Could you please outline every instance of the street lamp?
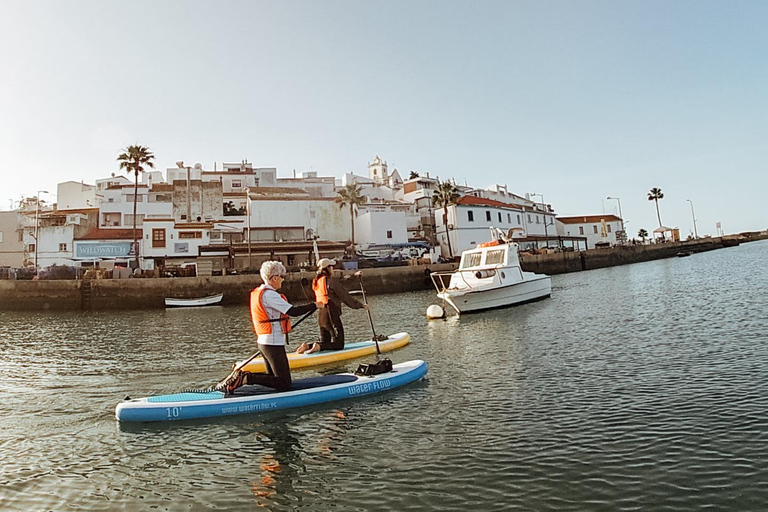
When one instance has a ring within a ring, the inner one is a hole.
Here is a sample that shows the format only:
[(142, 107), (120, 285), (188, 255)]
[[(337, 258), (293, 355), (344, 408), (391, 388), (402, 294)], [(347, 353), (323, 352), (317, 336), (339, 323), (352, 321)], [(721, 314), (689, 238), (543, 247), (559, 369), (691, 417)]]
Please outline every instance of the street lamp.
[(546, 212), (546, 207), (544, 203), (544, 199), (543, 194), (532, 193), (530, 194), (533, 198), (533, 196), (538, 196), (541, 198), (541, 202), (542, 208), (544, 211), (543, 215), (545, 232), (545, 238), (546, 244), (545, 248), (549, 248), (548, 239), (547, 219)]
[(687, 199), (691, 206), (692, 217), (694, 229), (694, 239), (698, 239), (696, 220), (695, 216), (693, 203), (691, 199)]
[(38, 267), (39, 232), (39, 215), (40, 193), (49, 193), (48, 191), (42, 190), (38, 190), (36, 196), (35, 228), (34, 234), (35, 244), (35, 262), (34, 260), (35, 268), (35, 273), (37, 273)]
[(623, 215), (621, 210), (620, 199), (619, 197), (614, 197), (608, 196), (607, 199), (610, 200), (617, 200), (618, 204), (619, 212), (619, 216), (621, 220), (621, 227), (624, 240), (626, 240), (626, 231), (625, 231)]
[(250, 273), (252, 266), (251, 238), (251, 223), (250, 200), (250, 188), (246, 186), (246, 204), (247, 226), (247, 236), (248, 258), (248, 268)]

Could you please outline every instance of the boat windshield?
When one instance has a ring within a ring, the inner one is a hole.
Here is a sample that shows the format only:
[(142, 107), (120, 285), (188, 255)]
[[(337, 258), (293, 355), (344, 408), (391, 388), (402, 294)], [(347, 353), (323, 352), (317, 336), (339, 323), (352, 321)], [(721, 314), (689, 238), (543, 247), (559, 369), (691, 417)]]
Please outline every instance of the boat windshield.
[(497, 250), (489, 250), (486, 255), (485, 263), (486, 265), (497, 264), (502, 264), (504, 261), (504, 257), (505, 249), (499, 249)]
[(482, 251), (464, 253), (461, 263), (460, 268), (464, 269), (472, 267), (479, 266), (481, 261)]

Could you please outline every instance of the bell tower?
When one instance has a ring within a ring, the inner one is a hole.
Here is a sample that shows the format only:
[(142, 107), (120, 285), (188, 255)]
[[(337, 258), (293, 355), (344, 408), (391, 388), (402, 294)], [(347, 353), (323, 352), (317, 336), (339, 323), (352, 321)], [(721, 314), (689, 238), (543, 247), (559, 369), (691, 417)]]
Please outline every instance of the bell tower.
[(389, 176), (387, 163), (381, 160), (377, 154), (374, 161), (368, 164), (369, 177), (377, 183), (387, 182), (389, 180)]

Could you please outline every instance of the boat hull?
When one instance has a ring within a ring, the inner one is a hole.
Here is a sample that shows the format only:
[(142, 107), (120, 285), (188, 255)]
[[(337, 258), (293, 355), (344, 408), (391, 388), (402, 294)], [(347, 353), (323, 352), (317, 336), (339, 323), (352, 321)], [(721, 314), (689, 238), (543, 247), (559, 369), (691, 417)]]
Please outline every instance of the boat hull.
[[(287, 355), (289, 363), (291, 369), (300, 369), (343, 361), (376, 354), (376, 345), (374, 341), (369, 340), (360, 342), (346, 343), (344, 349), (336, 351), (322, 351), (309, 354), (297, 354), (293, 352)], [(411, 341), (408, 333), (402, 332), (389, 336), (386, 340), (378, 342), (381, 352), (389, 352), (405, 346)], [(261, 373), (267, 371), (263, 358), (259, 357), (250, 362), (243, 369), (244, 371)]]
[(224, 293), (205, 297), (188, 299), (180, 298), (165, 298), (165, 303), (166, 307), (197, 307), (217, 305), (220, 304), (223, 298), (223, 294)]
[(244, 386), (230, 396), (218, 391), (194, 393), (183, 393), (125, 400), (116, 406), (115, 415), (120, 422), (146, 422), (173, 421), (258, 413), (305, 406), (375, 394), (403, 386), (423, 378), (427, 372), (427, 362), (420, 360), (414, 360), (394, 365), (392, 371), (370, 377), (359, 376), (347, 373), (295, 380), (292, 391), (279, 392), (258, 386)]
[(448, 290), (437, 294), (438, 297), (449, 302), (460, 314), (518, 305), (548, 298), (551, 294), (551, 277), (537, 274), (535, 278), (502, 287), (476, 288), (469, 291), (463, 290), (458, 291)]

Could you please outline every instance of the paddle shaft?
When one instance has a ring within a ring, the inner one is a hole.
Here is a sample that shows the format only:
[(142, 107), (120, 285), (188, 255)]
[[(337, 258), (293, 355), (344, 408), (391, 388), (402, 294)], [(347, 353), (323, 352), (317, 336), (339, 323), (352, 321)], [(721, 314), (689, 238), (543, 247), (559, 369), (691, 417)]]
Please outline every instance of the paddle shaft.
[[(377, 355), (380, 355), (381, 353), (378, 341), (378, 338), (375, 332), (374, 325), (372, 319), (372, 315), (369, 308), (367, 311), (370, 324), (372, 332), (372, 338), (376, 345)], [(362, 273), (359, 277), (362, 295), (364, 305), (368, 305), (363, 284)]]

